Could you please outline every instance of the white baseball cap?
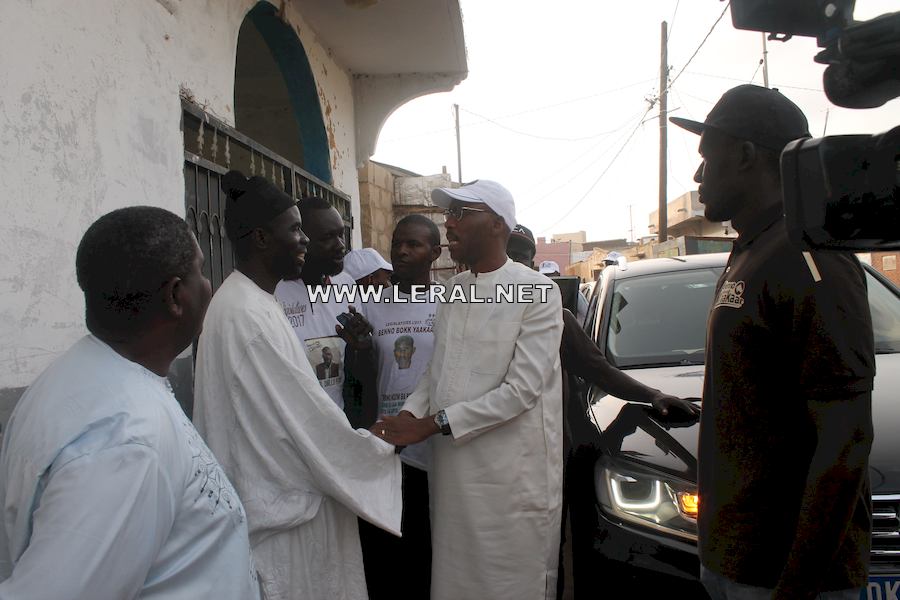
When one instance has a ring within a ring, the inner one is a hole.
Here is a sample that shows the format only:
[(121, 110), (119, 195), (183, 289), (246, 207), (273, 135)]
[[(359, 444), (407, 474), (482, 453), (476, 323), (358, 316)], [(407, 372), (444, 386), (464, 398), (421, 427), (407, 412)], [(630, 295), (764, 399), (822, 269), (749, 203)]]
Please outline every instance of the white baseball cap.
[(511, 231), (516, 228), (515, 202), (510, 192), (497, 182), (481, 179), (464, 185), (458, 188), (437, 188), (431, 191), (431, 199), (435, 205), (444, 208), (448, 208), (453, 200), (472, 203), (483, 203), (502, 218)]
[(560, 268), (557, 262), (553, 261), (542, 261), (539, 266), (539, 273), (543, 274), (560, 273)]
[(393, 271), (392, 265), (385, 260), (377, 251), (372, 248), (363, 248), (356, 250), (352, 250), (344, 256), (344, 273), (351, 277), (355, 281), (365, 277), (381, 269)]

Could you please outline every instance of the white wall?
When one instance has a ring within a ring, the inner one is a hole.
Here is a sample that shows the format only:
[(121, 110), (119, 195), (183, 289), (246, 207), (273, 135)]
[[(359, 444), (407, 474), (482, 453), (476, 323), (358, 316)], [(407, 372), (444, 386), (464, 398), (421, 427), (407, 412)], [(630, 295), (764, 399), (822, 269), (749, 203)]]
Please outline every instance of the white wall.
[[(0, 54), (3, 58), (4, 81), (0, 89), (0, 211), (0, 361), (0, 389), (26, 386), (56, 356), (84, 333), (82, 297), (74, 275), (74, 254), (83, 231), (99, 216), (121, 206), (150, 203), (184, 215), (183, 151), (179, 92), (184, 91), (203, 107), (228, 123), (233, 123), (233, 80), (238, 28), (255, 0), (88, 0), (68, 3), (57, 0), (4, 0), (0, 16)], [(296, 12), (295, 3), (288, 3), (286, 18), (295, 28), (307, 52), (317, 83), (331, 149), (331, 163), (336, 187), (351, 195), (354, 215), (359, 215), (359, 193), (355, 170), (352, 77), (330, 58)], [(353, 240), (359, 245), (358, 229)]]

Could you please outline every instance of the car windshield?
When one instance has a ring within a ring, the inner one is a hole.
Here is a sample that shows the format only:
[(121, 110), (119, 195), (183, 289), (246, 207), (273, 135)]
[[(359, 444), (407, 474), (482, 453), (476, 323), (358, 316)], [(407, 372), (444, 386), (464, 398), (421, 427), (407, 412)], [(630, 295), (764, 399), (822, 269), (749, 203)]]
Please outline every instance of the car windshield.
[(617, 367), (681, 365), (703, 364), (707, 317), (722, 268), (707, 268), (691, 270), (667, 272), (618, 280), (614, 284), (607, 339), (607, 356)]
[[(707, 318), (722, 267), (658, 273), (615, 281), (607, 334), (607, 357), (618, 367), (649, 367), (703, 364)], [(876, 352), (881, 354), (900, 352), (900, 299), (895, 292), (866, 270)]]
[(868, 293), (873, 325), (876, 352), (884, 354), (900, 352), (900, 299), (896, 294), (867, 271), (867, 279)]

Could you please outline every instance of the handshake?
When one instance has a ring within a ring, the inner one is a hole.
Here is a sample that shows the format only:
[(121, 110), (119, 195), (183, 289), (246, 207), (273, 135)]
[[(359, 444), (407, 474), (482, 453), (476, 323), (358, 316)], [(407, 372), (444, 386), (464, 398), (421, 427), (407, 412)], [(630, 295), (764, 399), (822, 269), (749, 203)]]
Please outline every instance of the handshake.
[(430, 415), (420, 418), (405, 410), (401, 410), (396, 417), (382, 416), (369, 430), (372, 434), (397, 447), (398, 453), (403, 447), (420, 442), (441, 431), (435, 420), (434, 416)]

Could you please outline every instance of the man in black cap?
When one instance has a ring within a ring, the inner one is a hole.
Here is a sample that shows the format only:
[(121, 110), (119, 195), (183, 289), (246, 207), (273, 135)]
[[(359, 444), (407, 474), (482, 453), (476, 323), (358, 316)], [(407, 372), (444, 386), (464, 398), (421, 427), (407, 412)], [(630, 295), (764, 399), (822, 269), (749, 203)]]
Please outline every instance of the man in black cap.
[(511, 232), (508, 240), (506, 253), (509, 258), (534, 270), (534, 258), (536, 254), (536, 245), (534, 237), (530, 229), (518, 223)]
[(787, 142), (809, 136), (807, 121), (800, 109), (778, 91), (744, 84), (726, 92), (703, 123), (673, 117), (671, 122), (701, 135), (699, 150), (703, 160), (695, 176), (707, 219), (731, 222), (739, 233), (727, 267), (719, 281), (708, 324), (705, 377), (699, 448), (699, 545), (703, 581), (713, 598), (773, 598), (777, 599), (856, 598), (867, 580), (871, 517), (868, 457), (872, 442), (871, 399), (874, 371), (874, 344), (864, 274), (855, 256), (847, 253), (804, 251), (789, 242), (783, 220), (779, 158)]
[(301, 229), (301, 215), (292, 198), (261, 177), (246, 178), (234, 170), (223, 177), (222, 188), (228, 194), (225, 217), (226, 231), (235, 248), (236, 268), (215, 293), (205, 319), (196, 362), (195, 422), (243, 499), (247, 513), (251, 543), (265, 597), (292, 600), (367, 599), (356, 515), (399, 536), (401, 515), (400, 464), (393, 447), (364, 430), (353, 430), (344, 414), (321, 386), (286, 316), (273, 294), (278, 281), (298, 277), (304, 264), (308, 239)]

